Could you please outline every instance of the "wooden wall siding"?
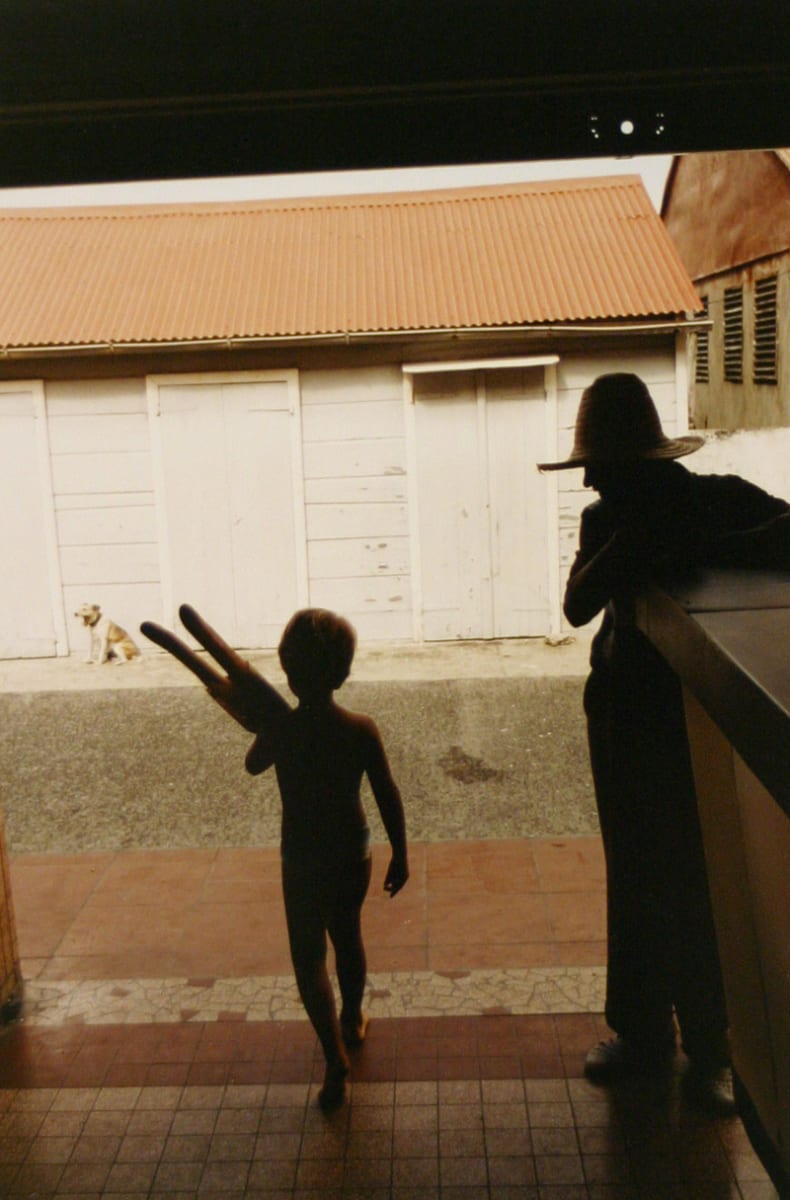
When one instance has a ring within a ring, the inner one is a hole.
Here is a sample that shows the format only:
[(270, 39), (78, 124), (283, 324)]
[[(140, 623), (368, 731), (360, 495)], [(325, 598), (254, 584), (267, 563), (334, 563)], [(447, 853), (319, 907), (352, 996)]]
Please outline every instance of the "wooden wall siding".
[(300, 374), (307, 549), (310, 603), (340, 610), (354, 623), (361, 637), (377, 640), (404, 640), (411, 637), (411, 590), (406, 469), (401, 374), (398, 365), (331, 371), (305, 371)]
[(81, 655), (86, 647), (86, 633), (71, 615), (84, 601), (99, 603), (107, 614), (135, 635), (141, 620), (161, 611), (161, 589), (145, 383), (142, 378), (92, 381), (56, 381), (46, 384), (46, 396), (52, 476), (64, 610), (70, 650)]
[[(709, 336), (709, 383), (693, 382), (692, 411), (696, 425), (701, 429), (741, 430), (782, 427), (790, 424), (790, 251), (745, 268), (727, 272), (710, 279), (697, 281), (700, 294), (708, 298), (708, 311), (713, 323)], [(777, 276), (777, 382), (773, 384), (754, 383), (755, 284), (758, 279)], [(724, 377), (724, 291), (733, 287), (741, 287), (743, 302), (743, 366), (741, 383), (728, 382)], [(691, 380), (695, 376), (692, 365)]]
[(6, 848), (2, 808), (0, 808), (0, 1009), (13, 999), (17, 999), (21, 986), (21, 981), (14, 911), (11, 891), (9, 865)]
[[(411, 480), (406, 471), (412, 460), (410, 419), (420, 406), (436, 408), (437, 397), (405, 407), (401, 366), (389, 365), (198, 375), (0, 385), (0, 410), (21, 410), (29, 453), (22, 457), (6, 437), (0, 441), (9, 514), (23, 507), (26, 521), (36, 506), (50, 513), (38, 541), (38, 578), (28, 573), (20, 587), (28, 608), (43, 598), (47, 610), (35, 622), (50, 640), (26, 654), (55, 655), (56, 641), (82, 657), (87, 638), (72, 614), (82, 601), (97, 602), (134, 636), (143, 618), (175, 620), (164, 600), (201, 602), (188, 571), (217, 576), (217, 548), (227, 544), (227, 521), (218, 534), (192, 519), (192, 500), (175, 504), (197, 528), (168, 530), (160, 475), (192, 473), (187, 496), (216, 469), (224, 451), (206, 424), (168, 425), (149, 411), (146, 387), (211, 393), (204, 411), (227, 410), (222, 445), (233, 466), (230, 485), (218, 484), (239, 510), (265, 522), (240, 560), (281, 590), (268, 603), (274, 614), (265, 633), (253, 628), (253, 613), (234, 613), (248, 631), (238, 645), (275, 645), (286, 615), (304, 602), (346, 612), (365, 640), (410, 641), (418, 632), (425, 599), (415, 568), (423, 544), (421, 479), (429, 502), (441, 490), (429, 457), (415, 463), (423, 474)], [(492, 371), (478, 372), (491, 415), (483, 440), (492, 448), (495, 489), (487, 495), (512, 524), (511, 506), (528, 514), (547, 504), (541, 532), (534, 526), (515, 547), (497, 556), (513, 577), (506, 586), (519, 597), (533, 584), (513, 572), (527, 562), (532, 579), (542, 578), (548, 615), (543, 628), (520, 626), (514, 632), (546, 633), (559, 598), (547, 593), (550, 582), (561, 597), (577, 545), (579, 515), (592, 496), (583, 489), (581, 470), (538, 475), (535, 463), (554, 454), (546, 448), (555, 409), (540, 385)], [(668, 434), (686, 430), (685, 374), (671, 339), (627, 345), (625, 352), (567, 348), (556, 369), (557, 458), (569, 453), (582, 389), (603, 371), (634, 370), (649, 382)], [(511, 387), (521, 388), (535, 412), (515, 430), (492, 411), (520, 406)], [(265, 592), (261, 578), (244, 576), (234, 589), (258, 612)], [(511, 636), (511, 627), (497, 626), (495, 602), (492, 621), (448, 636)], [(457, 457), (461, 431), (451, 422), (435, 443)], [(520, 465), (499, 469), (515, 441), (524, 448)], [(448, 372), (436, 387), (461, 386), (465, 372)], [(207, 609), (232, 637), (232, 620)], [(559, 538), (559, 579), (549, 568), (556, 546)], [(20, 657), (20, 650), (0, 644), (0, 657)], [(543, 601), (526, 604), (533, 626)], [(186, 576), (179, 566), (179, 554), (188, 559)], [(237, 408), (250, 416), (230, 421)], [(196, 455), (204, 465), (195, 476)], [(540, 408), (542, 425), (532, 423)]]

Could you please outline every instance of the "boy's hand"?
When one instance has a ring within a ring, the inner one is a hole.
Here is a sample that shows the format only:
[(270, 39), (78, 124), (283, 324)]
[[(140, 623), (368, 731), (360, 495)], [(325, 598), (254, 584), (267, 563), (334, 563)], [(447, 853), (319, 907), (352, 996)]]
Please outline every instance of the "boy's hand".
[(408, 880), (409, 874), (408, 864), (406, 860), (393, 857), (390, 862), (385, 878), (383, 887), (385, 891), (389, 892), (390, 897), (394, 897), (402, 888)]
[(207, 691), (218, 705), (244, 728), (253, 733), (258, 731), (259, 725), (259, 718), (257, 719), (247, 691), (244, 686), (225, 677), (207, 685)]

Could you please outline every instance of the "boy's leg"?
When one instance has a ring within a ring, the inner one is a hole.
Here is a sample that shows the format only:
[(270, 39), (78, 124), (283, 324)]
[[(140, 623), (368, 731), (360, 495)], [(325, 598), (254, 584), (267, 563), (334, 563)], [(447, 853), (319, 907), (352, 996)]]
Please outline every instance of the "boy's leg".
[(343, 1079), (348, 1070), (348, 1061), (341, 1035), (333, 991), (326, 965), (326, 937), (320, 893), (313, 875), (309, 872), (284, 861), (282, 867), (283, 892), (291, 956), (300, 997), (321, 1044), (328, 1070)]
[(366, 1022), (362, 1010), (367, 971), (366, 955), (361, 928), (361, 911), (369, 887), (372, 865), (370, 857), (344, 871), (333, 909), (327, 920), (327, 928), (335, 950), (337, 975), (342, 1001), (340, 1024), (345, 1044), (353, 1044), (364, 1039)]

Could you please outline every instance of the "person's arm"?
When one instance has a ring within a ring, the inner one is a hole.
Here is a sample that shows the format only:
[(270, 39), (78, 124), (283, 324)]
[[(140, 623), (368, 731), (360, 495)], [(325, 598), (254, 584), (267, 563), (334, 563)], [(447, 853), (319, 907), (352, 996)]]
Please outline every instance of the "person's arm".
[(716, 539), (706, 555), (706, 565), (752, 569), (769, 569), (790, 570), (790, 512), (783, 513), (753, 528), (729, 533)]
[(593, 505), (583, 511), (580, 526), (579, 549), (571, 568), (564, 596), (563, 610), (568, 621), (574, 628), (584, 625), (599, 613), (614, 596), (628, 587), (632, 588), (646, 577), (654, 552), (645, 531), (634, 525), (623, 525), (613, 530), (610, 524), (602, 519), (599, 505)]
[(374, 722), (367, 720), (366, 725), (366, 773), (391, 846), (392, 853), (383, 888), (393, 896), (402, 889), (409, 877), (408, 856), (405, 817), (400, 792), (393, 778), (379, 732)]
[(266, 734), (279, 725), (285, 715), (291, 711), (290, 705), (273, 686), (248, 664), (244, 662), (243, 667), (237, 667), (232, 678), (228, 677), (207, 683), (207, 691), (219, 706), (249, 732)]
[(263, 732), (258, 734), (248, 751), (245, 758), (245, 765), (247, 772), (253, 775), (257, 775), (262, 773), (272, 766), (275, 760), (275, 750), (271, 733)]

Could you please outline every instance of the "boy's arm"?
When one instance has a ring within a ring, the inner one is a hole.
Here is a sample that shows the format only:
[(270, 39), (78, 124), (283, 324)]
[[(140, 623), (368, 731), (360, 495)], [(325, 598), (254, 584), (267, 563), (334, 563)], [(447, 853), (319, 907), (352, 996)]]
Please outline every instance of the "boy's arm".
[(268, 733), (277, 728), (284, 718), (291, 710), (290, 706), (273, 685), (269, 683), (246, 662), (241, 666), (236, 666), (232, 677), (219, 678), (206, 684), (207, 690), (217, 704), (247, 730), (257, 734)]
[(407, 842), (404, 811), (399, 790), (392, 776), (379, 732), (371, 720), (367, 725), (367, 737), (366, 770), (373, 794), (392, 849), (392, 857), (384, 880), (384, 889), (394, 896), (405, 884), (409, 876)]
[(198, 677), (214, 700), (243, 727), (254, 733), (276, 728), (291, 708), (284, 698), (242, 658), (189, 605), (181, 605), (179, 612), (185, 626), (226, 672), (223, 676), (205, 659), (196, 654), (172, 632), (153, 622), (145, 621), (141, 624), (141, 632), (176, 658), (189, 670)]
[(256, 775), (261, 774), (274, 764), (275, 758), (275, 752), (272, 738), (268, 732), (263, 732), (258, 734), (248, 751), (245, 760), (245, 767), (249, 774)]

